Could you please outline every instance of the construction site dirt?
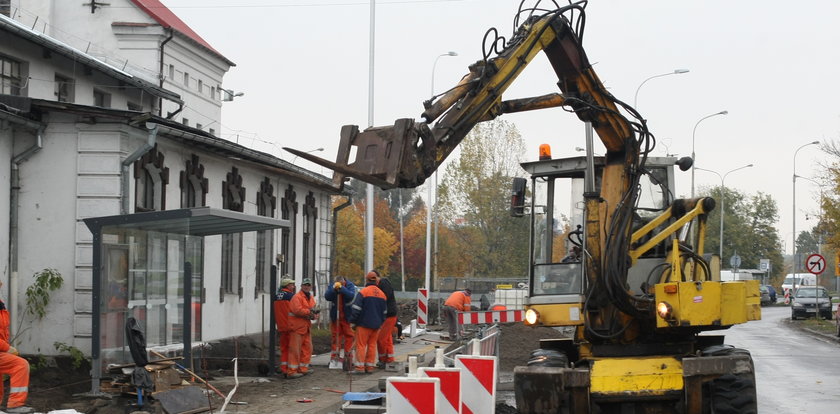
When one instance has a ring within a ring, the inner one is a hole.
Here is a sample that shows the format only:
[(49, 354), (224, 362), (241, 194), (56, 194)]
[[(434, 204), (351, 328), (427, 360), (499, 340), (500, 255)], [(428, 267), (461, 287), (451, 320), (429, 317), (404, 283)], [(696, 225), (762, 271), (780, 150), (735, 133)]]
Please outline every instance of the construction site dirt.
[[(236, 388), (224, 412), (239, 413), (328, 413), (337, 412), (345, 392), (360, 392), (378, 389), (380, 378), (402, 374), (380, 370), (372, 374), (357, 376), (327, 367), (330, 336), (320, 332), (313, 336), (314, 353), (312, 373), (299, 378), (286, 379), (279, 375), (260, 375), (256, 366), (245, 364), (240, 368), (236, 380), (233, 375), (232, 365), (227, 369), (197, 370), (197, 374), (202, 376), (225, 396)], [(90, 391), (89, 365), (73, 369), (66, 357), (58, 363), (32, 370), (29, 404), (40, 412), (62, 409), (73, 409), (82, 413), (123, 413), (137, 411), (136, 396), (128, 394), (114, 395), (109, 398), (94, 398), (78, 395)], [(531, 328), (519, 323), (501, 324), (499, 366), (500, 378), (509, 378), (514, 366), (525, 364), (532, 350), (538, 347), (539, 339), (562, 337), (561, 333), (549, 328)], [(426, 359), (420, 364), (425, 366), (433, 363), (432, 356), (436, 346), (446, 348), (451, 342), (443, 340), (436, 333), (445, 331), (443, 326), (429, 326), (430, 333), (416, 338), (405, 338), (396, 348), (397, 359), (405, 359), (408, 354), (426, 354)], [(191, 386), (201, 387), (207, 397), (207, 404), (213, 412), (219, 412), (225, 401), (217, 394), (196, 380)], [(147, 412), (164, 412), (159, 402), (152, 398), (142, 409)], [(186, 381), (191, 380), (187, 375), (181, 375)]]

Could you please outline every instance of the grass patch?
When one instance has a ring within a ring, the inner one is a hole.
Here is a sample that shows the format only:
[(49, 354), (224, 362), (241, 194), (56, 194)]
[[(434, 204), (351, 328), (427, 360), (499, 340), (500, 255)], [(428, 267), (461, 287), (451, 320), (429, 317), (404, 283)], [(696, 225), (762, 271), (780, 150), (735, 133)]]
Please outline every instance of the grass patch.
[(837, 326), (834, 320), (825, 320), (807, 319), (802, 322), (802, 326), (806, 328), (814, 330), (822, 333), (831, 334), (837, 334)]
[(328, 329), (317, 328), (313, 326), (310, 332), (312, 337), (329, 337), (331, 334), (330, 330)]

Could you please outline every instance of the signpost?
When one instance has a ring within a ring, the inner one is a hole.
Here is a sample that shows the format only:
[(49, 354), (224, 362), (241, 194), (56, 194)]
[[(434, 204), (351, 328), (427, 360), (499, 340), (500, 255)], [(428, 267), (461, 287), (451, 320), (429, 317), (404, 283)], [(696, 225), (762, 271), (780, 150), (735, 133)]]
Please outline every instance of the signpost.
[(816, 288), (819, 286), (819, 275), (825, 271), (826, 265), (826, 260), (822, 255), (818, 254), (812, 254), (808, 256), (805, 264), (808, 271), (816, 275), (815, 293), (816, 303), (816, 319), (819, 320), (820, 318), (819, 289)]

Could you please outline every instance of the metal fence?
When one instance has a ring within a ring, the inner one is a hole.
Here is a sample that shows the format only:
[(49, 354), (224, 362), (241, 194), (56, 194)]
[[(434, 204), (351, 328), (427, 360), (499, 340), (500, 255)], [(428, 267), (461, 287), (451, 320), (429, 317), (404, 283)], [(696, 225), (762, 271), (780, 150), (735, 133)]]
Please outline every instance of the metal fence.
[(498, 324), (482, 328), (477, 331), (476, 337), (464, 342), (459, 346), (444, 353), (444, 361), (446, 366), (454, 366), (455, 356), (467, 354), (471, 355), (494, 356), (499, 356), (501, 330)]

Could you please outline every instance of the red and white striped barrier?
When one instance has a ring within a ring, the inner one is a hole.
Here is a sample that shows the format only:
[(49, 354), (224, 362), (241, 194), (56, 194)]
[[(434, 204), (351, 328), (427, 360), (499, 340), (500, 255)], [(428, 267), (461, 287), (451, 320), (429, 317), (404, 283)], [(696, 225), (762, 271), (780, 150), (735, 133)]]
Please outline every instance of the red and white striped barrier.
[(497, 375), (497, 356), (484, 356), (456, 355), (455, 367), (461, 369), (461, 393), (462, 397), (461, 414), (495, 414), (495, 407)]
[(436, 378), (440, 379), (440, 392), (438, 395), (438, 406), (440, 414), (460, 414), (461, 398), (461, 369), (457, 368), (437, 368), (426, 367), (418, 369), (418, 373), (422, 377)]
[(428, 318), (428, 289), (418, 289), (417, 316), (417, 323), (421, 328), (425, 328)]
[(436, 397), (440, 392), (440, 379), (436, 378), (404, 377), (388, 377), (386, 385), (386, 411), (389, 413), (412, 414), (437, 414), (438, 410), (438, 400)]
[(469, 312), (459, 312), (457, 316), (459, 325), (482, 324), (520, 322), (524, 320), (524, 310), (508, 310), (506, 311), (491, 311)]

